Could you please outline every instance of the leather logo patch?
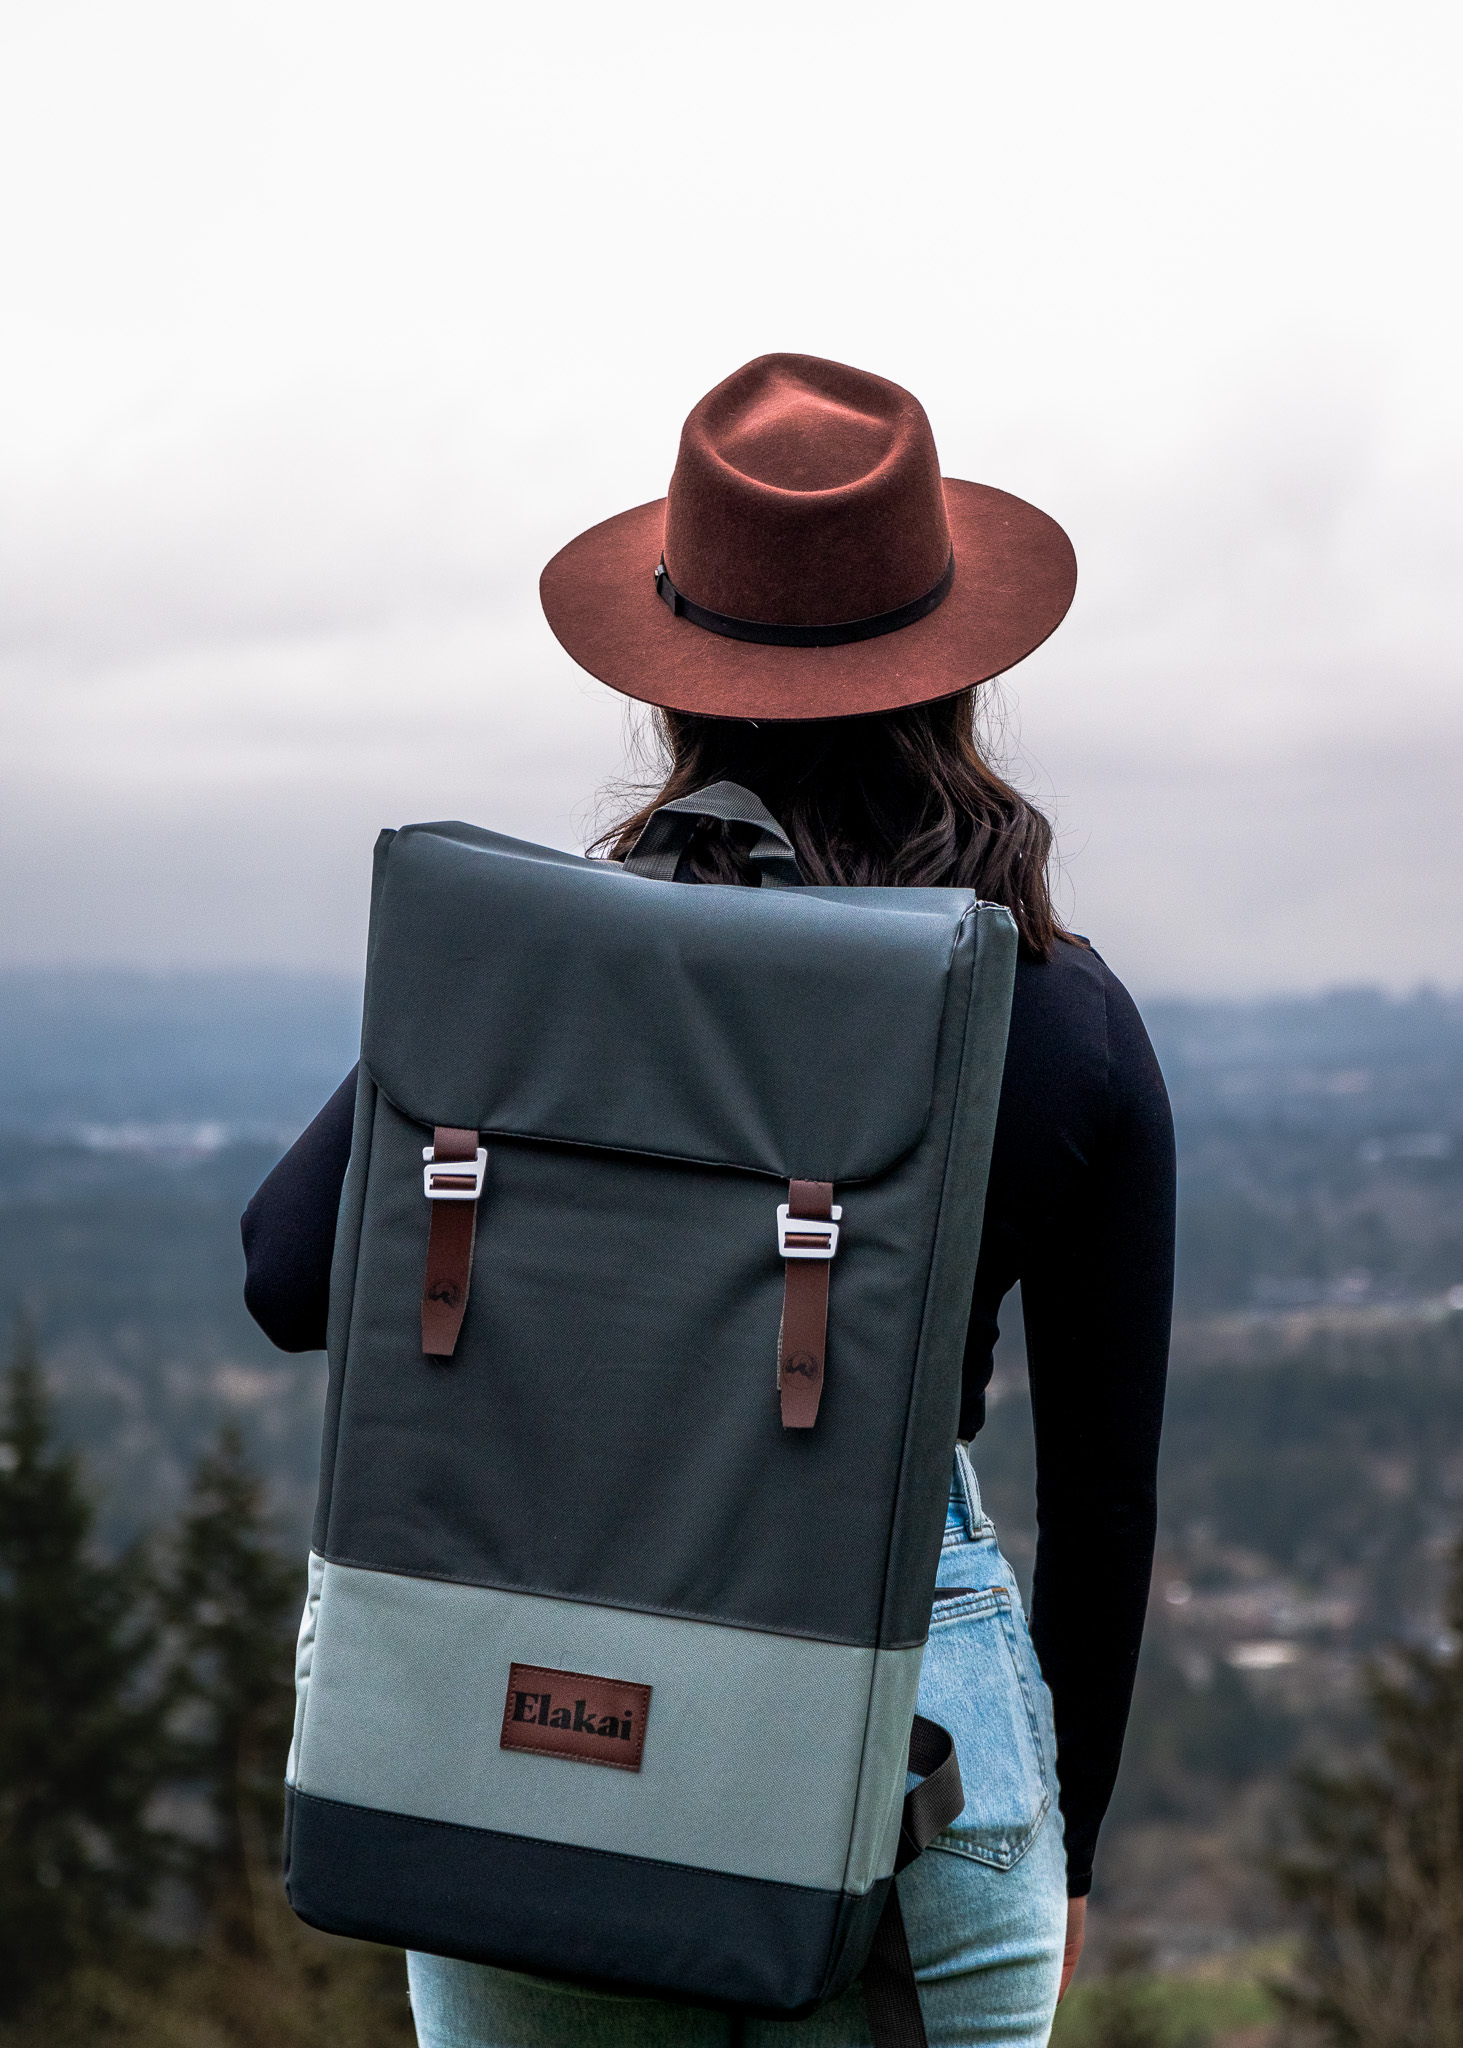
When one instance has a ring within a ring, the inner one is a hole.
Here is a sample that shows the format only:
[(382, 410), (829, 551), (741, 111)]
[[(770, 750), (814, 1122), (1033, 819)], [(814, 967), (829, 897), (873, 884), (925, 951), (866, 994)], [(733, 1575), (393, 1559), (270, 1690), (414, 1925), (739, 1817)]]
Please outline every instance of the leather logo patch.
[(652, 1688), (646, 1685), (515, 1663), (511, 1666), (501, 1737), (501, 1748), (639, 1771)]

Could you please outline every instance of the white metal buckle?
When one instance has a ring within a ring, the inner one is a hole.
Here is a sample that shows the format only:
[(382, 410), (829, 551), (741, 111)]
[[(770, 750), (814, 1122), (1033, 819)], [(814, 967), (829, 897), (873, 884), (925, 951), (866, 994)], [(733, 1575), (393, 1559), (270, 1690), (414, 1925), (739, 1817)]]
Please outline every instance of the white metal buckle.
[(789, 1216), (789, 1204), (783, 1203), (776, 1210), (779, 1254), (785, 1259), (812, 1259), (831, 1260), (836, 1252), (839, 1239), (839, 1225), (843, 1212), (842, 1205), (831, 1205), (831, 1220)]
[(481, 1196), (486, 1172), (487, 1152), (485, 1147), (478, 1147), (473, 1160), (435, 1162), (434, 1147), (423, 1147), (424, 1173), (424, 1192), (428, 1200), (445, 1201), (477, 1201)]

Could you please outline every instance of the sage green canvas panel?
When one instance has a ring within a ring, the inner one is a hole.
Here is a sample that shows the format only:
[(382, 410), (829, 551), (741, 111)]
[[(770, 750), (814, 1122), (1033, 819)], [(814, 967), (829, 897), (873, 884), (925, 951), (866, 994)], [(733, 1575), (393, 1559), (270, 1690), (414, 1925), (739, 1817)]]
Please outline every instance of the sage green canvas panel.
[[(771, 1881), (862, 1895), (893, 1868), (921, 1651), (882, 1652), (326, 1565), (321, 1573), (292, 1781), (299, 1791), (347, 1804)], [(510, 1666), (516, 1662), (619, 1679), (652, 1687), (639, 1772), (500, 1748)]]
[(953, 945), (972, 903), (962, 890), (755, 890), (651, 881), (608, 863), (536, 856), (463, 827), (409, 826), (384, 845), (375, 899), (362, 1058), (390, 1101), (418, 1121), (845, 1183), (878, 1175), (914, 1147), (927, 1125)]

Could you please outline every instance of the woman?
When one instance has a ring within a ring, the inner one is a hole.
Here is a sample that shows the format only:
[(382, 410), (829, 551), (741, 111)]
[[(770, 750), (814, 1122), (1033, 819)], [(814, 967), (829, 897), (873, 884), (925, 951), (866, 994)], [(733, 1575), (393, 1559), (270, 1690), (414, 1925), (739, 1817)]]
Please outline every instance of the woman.
[[(1076, 581), (1069, 543), (1046, 515), (1001, 492), (940, 477), (927, 421), (915, 399), (887, 381), (816, 359), (779, 355), (749, 364), (706, 397), (687, 420), (669, 498), (596, 526), (555, 557), (542, 581), (549, 622), (574, 657), (602, 680), (655, 706), (665, 786), (600, 840), (609, 858), (625, 859), (657, 806), (721, 780), (750, 788), (783, 826), (808, 883), (963, 887), (1009, 907), (1021, 937), (1008, 1049), (966, 1352), (963, 1407), (939, 1582), (974, 1590), (939, 1606), (921, 1676), (920, 1710), (953, 1730), (964, 1762), (967, 1811), (898, 1881), (931, 2042), (1038, 2048), (1078, 1959), (1098, 1828), (1114, 1783), (1146, 1605), (1155, 1522), (1155, 1473), (1172, 1300), (1173, 1128), (1157, 1063), (1132, 1001), (1089, 944), (1062, 930), (1048, 893), (1049, 824), (983, 760), (974, 733), (975, 686), (1029, 653), (1061, 620)], [(478, 1966), (414, 1955), (410, 1984), (422, 2048), (529, 2048), (529, 2044), (780, 2043), (849, 2048), (870, 2038), (858, 1988), (806, 2021), (780, 2024), (580, 1991)], [(322, 1346), (335, 1210), (350, 1148), (352, 1076), (262, 1186), (244, 1217), (249, 1307), (275, 1343), (293, 1351)], [(1021, 1282), (1036, 1435), (1039, 1534), (1030, 1635), (963, 1445), (979, 1432), (1002, 1299)], [(746, 828), (702, 821), (676, 879), (754, 885)]]

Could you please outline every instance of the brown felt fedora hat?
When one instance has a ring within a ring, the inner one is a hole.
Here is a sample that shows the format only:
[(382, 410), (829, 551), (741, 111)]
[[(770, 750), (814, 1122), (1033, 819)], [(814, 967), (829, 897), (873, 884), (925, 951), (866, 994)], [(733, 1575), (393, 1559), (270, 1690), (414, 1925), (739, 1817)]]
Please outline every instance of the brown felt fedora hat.
[(773, 353), (746, 364), (705, 396), (686, 419), (668, 497), (618, 515), (581, 534), (547, 564), (539, 590), (549, 625), (571, 656), (591, 674), (631, 697), (687, 712), (759, 719), (820, 719), (889, 710), (950, 695), (1012, 667), (1044, 641), (1065, 616), (1075, 590), (1076, 560), (1064, 530), (1038, 508), (988, 485), (941, 478), (931, 427), (916, 398), (889, 380), (827, 360)]

